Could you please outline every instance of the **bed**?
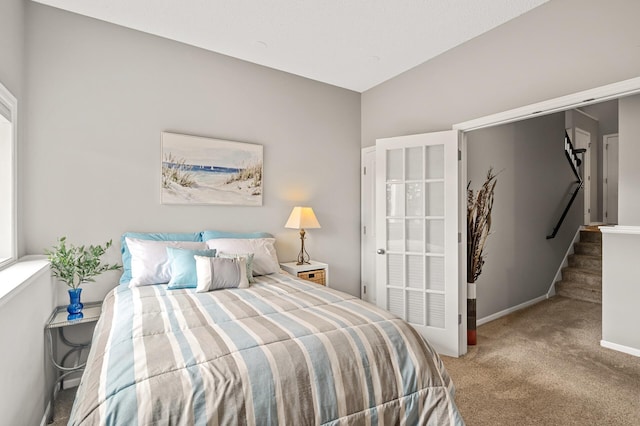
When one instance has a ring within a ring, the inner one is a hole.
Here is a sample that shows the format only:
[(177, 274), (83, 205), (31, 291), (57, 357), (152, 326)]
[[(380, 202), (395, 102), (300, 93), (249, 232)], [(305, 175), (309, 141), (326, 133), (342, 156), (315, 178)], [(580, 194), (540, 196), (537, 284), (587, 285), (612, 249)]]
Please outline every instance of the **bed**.
[(282, 273), (258, 276), (248, 288), (225, 289), (200, 293), (191, 288), (171, 290), (165, 284), (137, 287), (117, 286), (105, 297), (102, 315), (96, 326), (91, 350), (71, 414), (69, 425), (192, 425), (385, 425), (396, 424), (419, 425), (464, 425), (454, 402), (454, 387), (438, 355), (410, 325), (393, 315), (353, 296)]

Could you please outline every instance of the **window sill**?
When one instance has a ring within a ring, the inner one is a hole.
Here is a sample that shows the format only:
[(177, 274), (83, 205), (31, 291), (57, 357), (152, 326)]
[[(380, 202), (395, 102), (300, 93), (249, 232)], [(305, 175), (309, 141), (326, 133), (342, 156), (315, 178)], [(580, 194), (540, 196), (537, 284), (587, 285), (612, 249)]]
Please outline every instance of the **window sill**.
[(0, 307), (23, 289), (30, 282), (37, 277), (49, 271), (49, 262), (46, 256), (36, 255), (22, 257), (15, 263), (0, 271)]

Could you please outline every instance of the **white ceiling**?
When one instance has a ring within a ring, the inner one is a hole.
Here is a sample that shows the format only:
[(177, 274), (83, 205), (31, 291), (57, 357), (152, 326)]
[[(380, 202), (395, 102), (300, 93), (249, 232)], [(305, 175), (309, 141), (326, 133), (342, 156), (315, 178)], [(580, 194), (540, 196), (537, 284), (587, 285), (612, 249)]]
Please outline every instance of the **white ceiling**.
[(530, 10), (549, 0), (225, 0), (33, 0), (41, 3), (163, 37), (312, 79), (360, 92), (364, 91)]

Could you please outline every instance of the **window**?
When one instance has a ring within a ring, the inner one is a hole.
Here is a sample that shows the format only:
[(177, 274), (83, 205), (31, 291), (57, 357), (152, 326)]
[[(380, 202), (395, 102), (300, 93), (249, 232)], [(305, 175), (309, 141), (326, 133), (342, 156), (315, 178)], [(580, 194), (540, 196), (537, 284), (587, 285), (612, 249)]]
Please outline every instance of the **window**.
[(0, 269), (16, 260), (17, 255), (16, 190), (16, 180), (17, 114), (17, 100), (0, 82)]

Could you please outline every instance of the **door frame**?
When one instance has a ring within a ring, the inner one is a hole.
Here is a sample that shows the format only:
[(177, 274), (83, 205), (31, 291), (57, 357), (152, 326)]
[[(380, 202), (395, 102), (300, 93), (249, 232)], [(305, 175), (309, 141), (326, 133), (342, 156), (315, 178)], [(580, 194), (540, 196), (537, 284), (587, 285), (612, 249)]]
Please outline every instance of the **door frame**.
[[(461, 131), (460, 157), (462, 161), (459, 165), (465, 175), (460, 179), (461, 184), (466, 181), (467, 161), (467, 133), (471, 131), (524, 120), (535, 117), (573, 109), (609, 100), (622, 98), (640, 93), (640, 77), (633, 78), (610, 84), (589, 89), (504, 111), (453, 124), (452, 129)], [(466, 283), (459, 290), (459, 311), (466, 320), (466, 302), (467, 292)], [(460, 259), (466, 259), (466, 232), (462, 232), (462, 242)], [(460, 344), (461, 354), (467, 353), (466, 334), (466, 321), (463, 321), (464, 335), (464, 344)], [(459, 204), (461, 218), (466, 217), (466, 199)], [(512, 310), (507, 310), (492, 316), (492, 320), (508, 314)], [(460, 274), (462, 281), (466, 276), (466, 262), (461, 262), (465, 272)], [(466, 230), (466, 223), (462, 223), (460, 230)], [(466, 195), (466, 189), (460, 193)]]
[[(619, 138), (619, 133), (608, 134), (602, 136), (602, 169), (603, 170), (602, 177), (602, 195), (603, 222), (607, 224), (611, 224), (608, 219), (609, 204), (608, 200), (609, 192), (609, 168), (608, 163), (609, 155), (608, 148), (609, 140), (613, 138)], [(617, 208), (616, 211), (616, 218), (615, 222), (617, 225)], [(616, 143), (616, 150), (618, 150), (618, 143)], [(619, 160), (617, 157), (616, 161), (618, 164)], [(616, 179), (616, 187), (618, 183)]]
[[(591, 177), (592, 173), (591, 158), (592, 134), (587, 131), (578, 127), (573, 127), (573, 142), (576, 148), (586, 149), (582, 156), (582, 161), (581, 168), (582, 166), (583, 192), (583, 225), (589, 225), (593, 222), (592, 218), (591, 203)], [(588, 136), (588, 142), (586, 146), (579, 144), (577, 134), (580, 133), (584, 136)]]
[[(375, 165), (376, 148), (375, 145), (370, 147), (361, 148), (361, 226), (360, 230), (361, 246), (361, 269), (360, 298), (370, 303), (376, 303), (376, 266), (375, 268), (376, 256), (375, 252), (367, 253), (364, 241), (365, 234), (374, 238), (373, 247), (375, 251), (375, 221), (376, 219), (375, 202), (376, 198), (375, 189), (376, 182), (375, 178), (376, 174)], [(373, 260), (373, 271), (367, 271), (365, 267), (367, 256), (371, 256)], [(365, 200), (369, 202), (370, 211), (368, 217), (365, 212), (362, 207)], [(373, 279), (369, 282), (365, 283), (365, 278), (367, 273), (373, 273)], [(371, 166), (371, 170), (364, 169)], [(366, 297), (365, 294), (365, 286), (369, 286), (366, 289)], [(374, 163), (372, 168), (370, 163)], [(373, 161), (365, 161), (368, 159)], [(372, 219), (367, 221), (368, 218)]]

